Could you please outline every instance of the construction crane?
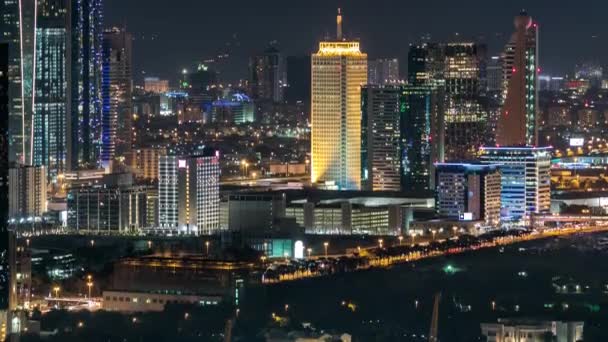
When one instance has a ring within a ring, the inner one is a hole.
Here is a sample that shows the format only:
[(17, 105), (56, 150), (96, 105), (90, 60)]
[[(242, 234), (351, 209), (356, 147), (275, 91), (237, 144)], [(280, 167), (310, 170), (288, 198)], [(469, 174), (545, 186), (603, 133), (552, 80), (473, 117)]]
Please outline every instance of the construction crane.
[(435, 295), (434, 299), (434, 303), (431, 321), (429, 336), (428, 341), (431, 342), (437, 342), (438, 340), (438, 328), (439, 308), (439, 304), (441, 296), (441, 295), (440, 291)]

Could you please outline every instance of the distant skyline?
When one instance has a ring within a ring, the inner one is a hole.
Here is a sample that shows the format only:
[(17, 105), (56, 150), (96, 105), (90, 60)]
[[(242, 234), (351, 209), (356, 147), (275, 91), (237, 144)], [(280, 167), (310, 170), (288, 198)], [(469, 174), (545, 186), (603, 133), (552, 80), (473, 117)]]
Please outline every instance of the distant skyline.
[(479, 39), (488, 44), (490, 53), (495, 54), (501, 50), (513, 31), (513, 18), (523, 7), (540, 24), (540, 66), (544, 74), (558, 74), (571, 73), (575, 63), (586, 60), (595, 60), (605, 66), (608, 49), (605, 17), (608, 12), (608, 3), (590, 0), (572, 1), (560, 0), (502, 1), (465, 0), (458, 2), (447, 0), (408, 1), (390, 0), (345, 0), (281, 1), (277, 0), (213, 2), (190, 0), (174, 0), (170, 2), (158, 0), (135, 1), (105, 0), (105, 26), (125, 26), (134, 36), (134, 74), (136, 82), (140, 82), (144, 75), (165, 77), (175, 82), (181, 69), (223, 50), (227, 43), (231, 43), (232, 56), (229, 63), (230, 69), (221, 77), (230, 81), (246, 77), (248, 57), (265, 48), (270, 41), (278, 41), (280, 50), (286, 55), (302, 55), (312, 53), (317, 47), (317, 42), (327, 35), (334, 36), (336, 8), (341, 7), (344, 15), (344, 31), (346, 36), (360, 39), (362, 48), (371, 58), (399, 57), (402, 76), (406, 71), (406, 58), (409, 44), (418, 41), (423, 34), (430, 34), (433, 41), (446, 41), (452, 39), (472, 40)]

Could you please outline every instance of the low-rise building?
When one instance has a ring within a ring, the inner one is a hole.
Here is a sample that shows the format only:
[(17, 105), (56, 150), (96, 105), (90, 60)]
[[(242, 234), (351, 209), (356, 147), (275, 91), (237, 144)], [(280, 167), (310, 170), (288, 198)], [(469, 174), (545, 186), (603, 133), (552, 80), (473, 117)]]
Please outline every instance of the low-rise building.
[(145, 292), (127, 291), (109, 290), (103, 292), (103, 298), (102, 309), (109, 311), (115, 311), (128, 313), (131, 312), (159, 312), (164, 310), (166, 304), (191, 304), (204, 306), (207, 305), (216, 305), (223, 299), (218, 296), (204, 296), (166, 291), (154, 292)]
[(436, 168), (436, 210), (440, 217), (466, 221), (484, 221), (486, 225), (497, 227), (500, 221), (501, 189), (501, 177), (497, 165), (489, 165), (465, 163), (437, 163)]
[(584, 322), (543, 321), (525, 320), (507, 320), (499, 319), (497, 323), (481, 323), (482, 335), (486, 337), (486, 341), (491, 342), (542, 342), (546, 341), (569, 342), (577, 342), (583, 340), (583, 332)]

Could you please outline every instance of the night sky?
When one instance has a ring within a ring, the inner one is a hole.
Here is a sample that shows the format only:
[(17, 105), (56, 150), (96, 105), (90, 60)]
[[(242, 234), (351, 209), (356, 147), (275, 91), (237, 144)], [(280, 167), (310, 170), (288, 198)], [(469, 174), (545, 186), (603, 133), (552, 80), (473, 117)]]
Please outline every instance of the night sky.
[(398, 56), (404, 75), (408, 45), (417, 41), (422, 34), (429, 33), (434, 41), (444, 41), (454, 38), (457, 32), (461, 40), (481, 37), (489, 46), (490, 52), (497, 53), (504, 45), (513, 30), (513, 18), (523, 7), (540, 25), (540, 57), (543, 74), (571, 73), (574, 63), (584, 60), (595, 60), (605, 65), (608, 52), (608, 2), (604, 0), (377, 0), (314, 0), (310, 1), (292, 0), (235, 0), (221, 1), (197, 0), (105, 0), (105, 26), (126, 26), (134, 35), (134, 62), (136, 81), (140, 81), (142, 75), (159, 76), (175, 80), (181, 69), (223, 50), (227, 42), (231, 43), (231, 69), (224, 74), (224, 79), (232, 80), (246, 77), (247, 56), (263, 49), (272, 40), (278, 41), (280, 49), (287, 55), (309, 54), (316, 49), (318, 41), (328, 34), (334, 35), (336, 7), (342, 7), (344, 16), (344, 32), (349, 37), (359, 38), (363, 49), (371, 58)]

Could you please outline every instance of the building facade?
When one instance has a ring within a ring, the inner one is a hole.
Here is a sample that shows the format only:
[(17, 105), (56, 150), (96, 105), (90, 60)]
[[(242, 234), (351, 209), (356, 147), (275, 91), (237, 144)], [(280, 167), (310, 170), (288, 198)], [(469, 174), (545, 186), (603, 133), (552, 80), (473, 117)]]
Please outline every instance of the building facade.
[(33, 122), (33, 165), (45, 165), (47, 170), (50, 181), (56, 181), (58, 175), (65, 171), (66, 145), (66, 115), (67, 93), (66, 64), (67, 32), (66, 28), (67, 12), (67, 0), (47, 0), (38, 2), (38, 15), (36, 33), (35, 98)]
[(220, 228), (219, 223), (220, 202), (219, 191), (220, 171), (218, 155), (214, 152), (184, 157), (170, 156), (160, 156), (159, 161), (159, 232), (202, 235), (210, 235), (218, 232)]
[(166, 149), (161, 147), (148, 147), (146, 148), (141, 148), (136, 150), (135, 154), (136, 176), (148, 180), (158, 180), (159, 174), (159, 161), (160, 157), (166, 155)]
[(465, 221), (484, 221), (485, 225), (497, 228), (500, 222), (501, 196), (501, 181), (500, 172), (496, 165), (488, 165), (461, 163), (441, 163), (436, 165), (436, 209), (439, 216), (447, 218)]
[(503, 65), (503, 105), (499, 119), (496, 135), (496, 143), (501, 146), (538, 146), (538, 75), (539, 71), (538, 36), (538, 25), (525, 11), (516, 17), (514, 22), (516, 30), (513, 34), (502, 55)]
[(68, 34), (67, 54), (68, 56), (66, 65), (68, 92), (67, 110), (66, 169), (71, 170), (94, 167), (98, 165), (102, 141), (102, 102), (101, 98), (102, 64), (102, 26), (103, 14), (102, 0), (69, 1), (67, 26)]
[(401, 87), (389, 86), (388, 87), (368, 85), (362, 88), (361, 129), (361, 164), (362, 168), (361, 181), (362, 190), (377, 191), (401, 191), (400, 161), (401, 157), (401, 136), (400, 132), (401, 122)]
[(443, 89), (432, 86), (408, 86), (401, 86), (401, 98), (400, 102), (401, 120), (400, 124), (401, 140), (401, 155), (400, 159), (401, 187), (402, 191), (428, 191), (434, 189), (434, 163), (444, 161), (445, 131), (444, 108), (444, 96)]
[(46, 168), (43, 166), (19, 166), (9, 169), (9, 217), (12, 219), (32, 219), (32, 217), (41, 217), (47, 210), (47, 179)]
[(68, 229), (79, 231), (89, 231), (113, 233), (131, 233), (154, 227), (154, 221), (150, 222), (148, 210), (148, 197), (152, 189), (145, 186), (116, 186), (112, 187), (100, 186), (76, 188), (69, 191), (67, 199), (68, 223)]
[(371, 60), (368, 63), (368, 84), (375, 85), (397, 84), (400, 80), (399, 73), (399, 63), (397, 58), (383, 58), (379, 59)]
[(284, 69), (285, 69), (283, 57), (276, 47), (270, 45), (263, 53), (251, 58), (249, 66), (250, 70), (250, 80), (251, 96), (256, 100), (279, 102), (283, 101)]
[(550, 179), (551, 147), (484, 147), (480, 150), (482, 163), (498, 165), (501, 173), (501, 218), (502, 222), (527, 225), (530, 221), (530, 215), (549, 212), (551, 199)]
[(311, 62), (312, 73), (311, 124), (311, 182), (316, 183), (322, 183), (329, 184), (343, 190), (359, 190), (361, 185), (361, 86), (367, 83), (367, 55), (359, 50), (359, 42), (343, 40), (341, 30), (342, 17), (338, 14), (338, 36), (336, 41), (320, 42), (318, 52), (313, 54)]
[[(132, 106), (132, 36), (123, 29), (113, 28), (103, 32), (102, 51), (103, 56), (101, 96), (102, 100), (102, 121), (101, 164), (106, 168), (115, 167), (121, 164), (132, 168), (133, 157), (132, 152), (133, 139), (132, 122)], [(117, 164), (116, 166), (110, 164)]]

